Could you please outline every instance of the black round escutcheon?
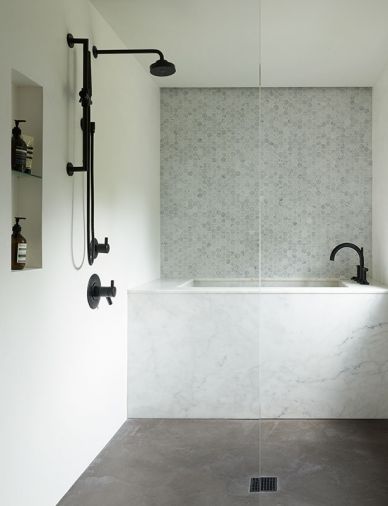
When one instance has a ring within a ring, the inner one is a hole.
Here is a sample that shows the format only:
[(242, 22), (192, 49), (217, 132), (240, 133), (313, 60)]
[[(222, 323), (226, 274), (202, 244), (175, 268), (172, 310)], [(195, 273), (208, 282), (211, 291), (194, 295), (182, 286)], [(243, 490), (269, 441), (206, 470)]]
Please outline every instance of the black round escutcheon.
[(93, 274), (90, 278), (88, 283), (87, 292), (87, 297), (90, 308), (94, 309), (98, 307), (100, 300), (100, 296), (95, 294), (97, 293), (96, 292), (95, 288), (100, 288), (101, 286), (101, 282), (99, 277), (97, 274)]

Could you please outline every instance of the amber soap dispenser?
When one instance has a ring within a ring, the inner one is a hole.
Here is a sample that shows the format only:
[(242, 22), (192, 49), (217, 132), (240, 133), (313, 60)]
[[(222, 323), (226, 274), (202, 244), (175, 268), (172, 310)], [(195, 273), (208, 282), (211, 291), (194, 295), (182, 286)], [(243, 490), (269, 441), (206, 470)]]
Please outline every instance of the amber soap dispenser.
[(25, 122), (25, 120), (15, 120), (15, 126), (12, 131), (11, 161), (12, 169), (21, 172), (25, 172), (26, 167), (27, 155), (27, 144), (23, 139), (21, 135), (22, 133), (19, 124)]
[(21, 234), (21, 227), (19, 221), (26, 218), (20, 217), (15, 217), (16, 222), (12, 228), (11, 245), (11, 266), (12, 270), (21, 270), (25, 268), (27, 257), (27, 242), (25, 238)]

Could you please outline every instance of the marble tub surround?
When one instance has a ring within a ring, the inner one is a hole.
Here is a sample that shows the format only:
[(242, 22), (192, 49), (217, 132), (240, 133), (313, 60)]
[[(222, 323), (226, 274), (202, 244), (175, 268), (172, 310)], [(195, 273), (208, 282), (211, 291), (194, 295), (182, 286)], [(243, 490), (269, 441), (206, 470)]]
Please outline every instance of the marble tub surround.
[(155, 292), (174, 293), (216, 293), (220, 292), (243, 293), (303, 293), (307, 294), (322, 293), (347, 294), (354, 293), (367, 294), (388, 293), (388, 287), (370, 278), (370, 285), (361, 285), (349, 279), (314, 279), (310, 278), (306, 279), (269, 279), (247, 278), (194, 278), (192, 279), (157, 279), (129, 290), (129, 293), (151, 293)]
[(366, 265), (371, 268), (371, 188), (372, 180), (371, 127), (372, 113), (370, 88), (295, 88), (161, 89), (161, 261), (162, 277), (257, 277), (260, 252), (262, 277), (279, 278), (354, 276), (357, 257), (353, 251), (342, 251), (334, 263), (328, 261), (331, 249), (340, 242), (349, 241), (364, 247)]
[(383, 294), (293, 295), (260, 295), (260, 328), (259, 332), (260, 348), (260, 395), (262, 416), (266, 418), (356, 418), (363, 419), (388, 418), (388, 296)]
[(190, 288), (179, 288), (183, 280), (167, 281), (160, 280), (128, 293), (128, 415), (132, 418), (258, 418), (388, 418), (388, 294), (386, 288), (374, 285), (362, 286), (348, 282), (345, 287), (338, 287)]
[(205, 294), (136, 293), (129, 293), (128, 305), (128, 417), (134, 418), (256, 418), (259, 412), (259, 370), (258, 366), (259, 348), (258, 334), (259, 318), (257, 299), (248, 294), (235, 294), (231, 295)]

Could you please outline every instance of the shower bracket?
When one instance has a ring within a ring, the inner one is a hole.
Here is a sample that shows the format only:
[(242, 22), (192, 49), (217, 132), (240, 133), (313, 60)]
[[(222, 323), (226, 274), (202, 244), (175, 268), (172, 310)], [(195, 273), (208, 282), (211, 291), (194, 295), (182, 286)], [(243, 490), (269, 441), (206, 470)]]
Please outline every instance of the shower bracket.
[(68, 162), (66, 166), (66, 171), (68, 175), (69, 176), (73, 176), (75, 172), (86, 172), (86, 168), (85, 168), (82, 166), (75, 166), (70, 162)]
[(109, 253), (110, 249), (110, 247), (107, 236), (105, 238), (104, 243), (99, 243), (97, 239), (95, 237), (92, 244), (92, 248), (94, 256), (94, 258), (97, 258), (98, 254), (101, 253), (105, 254)]

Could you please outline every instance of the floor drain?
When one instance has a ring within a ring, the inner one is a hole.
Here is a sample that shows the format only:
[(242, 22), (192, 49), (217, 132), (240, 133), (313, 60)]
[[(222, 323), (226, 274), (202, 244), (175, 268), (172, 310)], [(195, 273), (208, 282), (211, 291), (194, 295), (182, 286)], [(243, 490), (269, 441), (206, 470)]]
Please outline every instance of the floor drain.
[(277, 477), (252, 477), (250, 480), (250, 493), (269, 492), (277, 492)]

